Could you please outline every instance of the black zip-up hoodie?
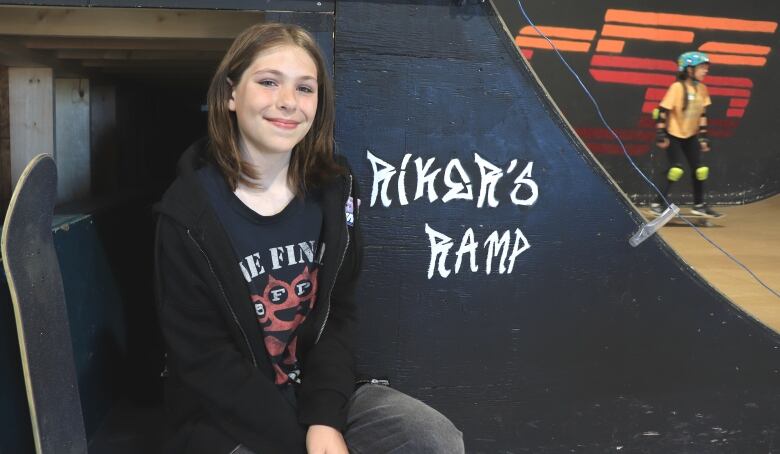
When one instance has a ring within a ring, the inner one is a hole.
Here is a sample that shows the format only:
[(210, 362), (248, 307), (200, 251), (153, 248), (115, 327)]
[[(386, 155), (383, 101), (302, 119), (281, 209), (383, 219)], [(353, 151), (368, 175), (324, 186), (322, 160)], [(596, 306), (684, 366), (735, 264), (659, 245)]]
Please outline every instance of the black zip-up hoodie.
[[(189, 148), (179, 162), (179, 176), (155, 208), (159, 214), (155, 247), (156, 285), (160, 318), (167, 351), (166, 409), (168, 426), (165, 453), (210, 454), (229, 453), (240, 443), (258, 453), (305, 453), (305, 433), (308, 425), (321, 424), (343, 430), (345, 423), (345, 405), (354, 390), (354, 370), (352, 342), (355, 317), (354, 289), (360, 266), (360, 247), (357, 229), (358, 209), (356, 186), (351, 175), (335, 177), (322, 187), (323, 226), (321, 236), (325, 249), (319, 276), (317, 304), (299, 328), (297, 350), (302, 372), (302, 383), (297, 388), (297, 412), (287, 401), (274, 383), (274, 373), (260, 334), (248, 287), (242, 275), (230, 241), (219, 221), (195, 172), (205, 161), (205, 141), (200, 141)], [(347, 225), (345, 205), (349, 196), (355, 200), (353, 225)], [(346, 168), (346, 160), (338, 160)]]

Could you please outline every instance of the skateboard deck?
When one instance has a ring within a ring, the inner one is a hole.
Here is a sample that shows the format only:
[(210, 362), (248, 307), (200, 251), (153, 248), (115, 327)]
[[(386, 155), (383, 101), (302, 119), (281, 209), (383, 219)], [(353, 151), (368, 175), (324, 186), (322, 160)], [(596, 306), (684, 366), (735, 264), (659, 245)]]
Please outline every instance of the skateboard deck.
[(53, 159), (47, 155), (38, 155), (28, 165), (22, 174), (12, 196), (3, 227), (0, 249), (13, 303), (35, 446), (37, 454), (83, 454), (87, 452), (87, 443), (77, 382), (70, 330), (62, 280), (51, 229), (57, 184), (57, 171)]
[[(689, 225), (684, 221), (686, 220), (697, 226), (708, 227), (712, 227), (717, 225), (716, 221), (723, 219), (724, 216), (717, 217), (705, 216), (697, 216), (681, 212), (669, 220), (667, 225)], [(648, 220), (656, 219), (659, 215), (648, 208), (642, 210)]]

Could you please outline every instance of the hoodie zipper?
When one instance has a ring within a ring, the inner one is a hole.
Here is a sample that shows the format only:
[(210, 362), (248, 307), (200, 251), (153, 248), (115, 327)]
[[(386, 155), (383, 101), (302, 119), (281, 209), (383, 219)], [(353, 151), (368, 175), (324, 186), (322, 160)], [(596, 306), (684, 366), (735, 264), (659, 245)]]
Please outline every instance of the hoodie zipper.
[[(325, 318), (316, 338), (314, 344), (318, 343), (323, 333), (327, 323), (330, 311), (332, 293), (347, 251), (350, 241), (349, 229), (345, 225), (347, 240), (332, 283), (328, 295), (328, 305), (327, 305)], [(353, 209), (354, 213), (353, 218), (353, 225), (356, 222), (359, 208), (357, 205), (357, 200), (353, 200)], [(352, 191), (352, 186), (353, 180), (352, 175), (349, 175), (349, 183), (347, 197), (344, 201), (345, 205)], [(345, 224), (346, 222), (346, 213), (345, 215)]]
[(365, 379), (356, 381), (355, 384), (358, 386), (366, 384), (372, 384), (385, 386), (389, 387), (391, 383), (387, 380), (383, 379), (377, 379), (373, 378), (371, 379)]
[(192, 235), (190, 229), (186, 230), (188, 236), (200, 251), (207, 263), (211, 272), (218, 284), (223, 299), (242, 335), (248, 347), (253, 365), (257, 368), (258, 366), (252, 347), (244, 330), (240, 323), (236, 314), (229, 302), (221, 282), (215, 272), (211, 262), (208, 256), (198, 242)]

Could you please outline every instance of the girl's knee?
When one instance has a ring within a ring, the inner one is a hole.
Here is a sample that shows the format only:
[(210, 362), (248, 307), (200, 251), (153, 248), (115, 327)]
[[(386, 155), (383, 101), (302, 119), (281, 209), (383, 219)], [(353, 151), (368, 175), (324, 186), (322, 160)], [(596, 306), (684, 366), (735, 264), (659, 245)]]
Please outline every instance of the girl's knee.
[(405, 430), (410, 444), (417, 449), (410, 452), (445, 453), (459, 454), (464, 452), (463, 436), (461, 431), (445, 416), (424, 403), (417, 401), (420, 405), (406, 416)]
[[(365, 452), (391, 452), (460, 454), (464, 452), (463, 436), (460, 430), (444, 415), (421, 401), (388, 387), (366, 385), (366, 387), (359, 389), (353, 399), (351, 410), (351, 424), (356, 430), (349, 434), (359, 444), (367, 439), (370, 446)], [(359, 434), (359, 432), (373, 432), (373, 435)], [(393, 433), (384, 435), (385, 432)]]

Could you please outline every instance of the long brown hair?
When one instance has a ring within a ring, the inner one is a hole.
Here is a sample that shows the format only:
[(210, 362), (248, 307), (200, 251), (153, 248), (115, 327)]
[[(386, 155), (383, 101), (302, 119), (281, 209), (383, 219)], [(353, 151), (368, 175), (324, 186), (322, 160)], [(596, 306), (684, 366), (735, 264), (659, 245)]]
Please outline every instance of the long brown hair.
[(307, 134), (292, 150), (288, 175), (289, 184), (298, 196), (302, 195), (310, 184), (315, 187), (336, 174), (342, 174), (346, 171), (333, 160), (333, 133), (335, 112), (333, 89), (321, 51), (310, 34), (299, 26), (279, 23), (264, 23), (251, 26), (237, 36), (222, 60), (210, 84), (208, 92), (208, 126), (211, 156), (227, 181), (232, 190), (236, 189), (239, 182), (250, 184), (248, 180), (259, 178), (257, 170), (250, 164), (242, 160), (239, 147), (239, 129), (235, 113), (229, 110), (228, 105), (233, 89), (230, 82), (237, 83), (260, 52), (282, 45), (295, 45), (307, 52), (317, 66), (318, 104), (313, 124)]
[(692, 85), (695, 93), (698, 91), (698, 84), (700, 83), (694, 76), (695, 67), (687, 66), (682, 71), (678, 72), (677, 77), (677, 81), (682, 84), (683, 100), (683, 105), (682, 110), (685, 111), (687, 110), (689, 104), (687, 88), (685, 81), (692, 78), (693, 82)]

